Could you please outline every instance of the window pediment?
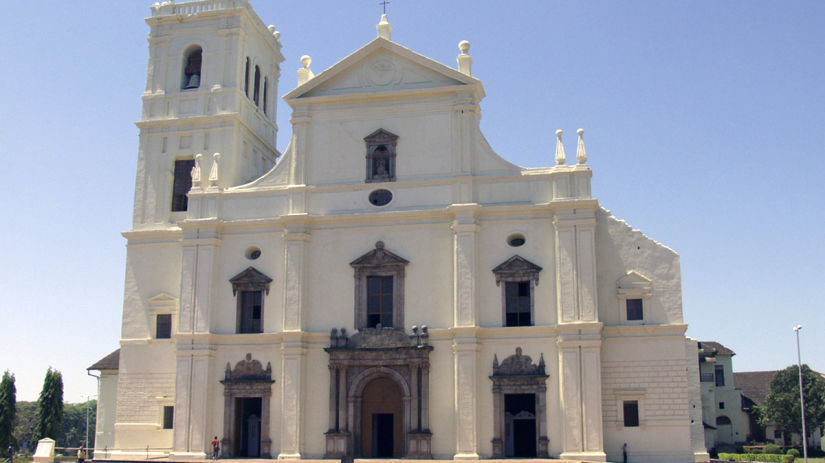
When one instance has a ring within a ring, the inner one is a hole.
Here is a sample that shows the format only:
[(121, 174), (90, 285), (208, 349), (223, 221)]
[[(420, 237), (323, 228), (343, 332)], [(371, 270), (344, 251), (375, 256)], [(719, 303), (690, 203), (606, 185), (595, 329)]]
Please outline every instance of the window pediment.
[(627, 271), (627, 274), (617, 280), (617, 296), (624, 298), (631, 298), (635, 297), (640, 298), (644, 298), (652, 296), (653, 290), (651, 280), (635, 270)]
[(405, 259), (385, 249), (383, 241), (378, 241), (375, 245), (375, 249), (365, 254), (351, 262), (350, 265), (357, 269), (362, 268), (377, 267), (392, 266), (394, 265), (405, 266), (410, 262)]
[(247, 353), (244, 360), (243, 359), (236, 364), (233, 370), (229, 362), (227, 362), (225, 373), (225, 379), (221, 382), (228, 383), (242, 381), (261, 381), (272, 382), (271, 375), (272, 369), (269, 361), (265, 370), (260, 361), (252, 359), (251, 353)]
[(257, 291), (264, 290), (268, 295), (269, 291), (269, 286), (272, 281), (273, 280), (253, 267), (249, 267), (229, 280), (233, 288), (233, 295), (237, 295), (237, 291)]
[(496, 278), (496, 284), (499, 285), (501, 281), (522, 281), (533, 280), (537, 285), (539, 280), (538, 275), (542, 268), (518, 255), (515, 255), (510, 258), (492, 270)]
[(534, 364), (530, 356), (523, 355), (521, 347), (517, 347), (514, 355), (510, 355), (499, 364), (497, 356), (494, 356), (493, 373), (491, 377), (510, 376), (547, 376), (545, 372), (545, 363), (542, 354), (538, 364)]

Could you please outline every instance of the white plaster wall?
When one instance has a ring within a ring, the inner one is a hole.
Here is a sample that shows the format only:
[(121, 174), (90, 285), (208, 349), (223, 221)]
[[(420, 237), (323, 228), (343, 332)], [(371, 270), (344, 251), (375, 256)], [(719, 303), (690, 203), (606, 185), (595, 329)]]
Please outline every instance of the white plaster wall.
[[(602, 349), (602, 407), (604, 423), (604, 448), (609, 460), (620, 461), (622, 456), (622, 445), (627, 442), (629, 458), (633, 461), (659, 462), (664, 461), (694, 462), (691, 440), (688, 383), (685, 365), (685, 341), (682, 335), (671, 336), (605, 337)], [(620, 403), (624, 400), (639, 400), (640, 426), (635, 428), (624, 428)]]
[(644, 324), (683, 324), (682, 307), (680, 260), (678, 254), (669, 248), (645, 236), (641, 231), (633, 229), (625, 222), (615, 218), (604, 208), (597, 213), (598, 224), (596, 234), (597, 259), (598, 265), (599, 319), (608, 326), (622, 323), (622, 312), (625, 308), (617, 297), (616, 281), (629, 271), (634, 270), (650, 279), (653, 287), (653, 296), (644, 300)]
[[(237, 296), (233, 295), (232, 286), (229, 280), (249, 267), (253, 267), (273, 279), (270, 285), (270, 292), (263, 295), (263, 332), (272, 333), (280, 331), (283, 325), (283, 287), (284, 283), (283, 270), (283, 240), (280, 230), (253, 230), (244, 232), (226, 233), (222, 235), (213, 285), (212, 332), (222, 334), (234, 334), (237, 329)], [(257, 247), (262, 251), (259, 259), (251, 260), (246, 257), (246, 251), (251, 247)]]
[[(503, 285), (496, 285), (493, 269), (514, 255), (518, 255), (541, 267), (538, 284), (534, 289), (534, 325), (555, 325), (557, 318), (555, 300), (555, 241), (552, 219), (547, 213), (533, 215), (511, 215), (500, 217), (483, 218), (479, 221), (480, 227), (478, 234), (478, 277), (477, 281), (478, 297), (479, 325), (486, 327), (503, 327)], [(519, 247), (511, 247), (506, 240), (511, 234), (522, 234), (525, 238), (525, 244)]]
[(149, 299), (159, 294), (164, 293), (177, 298), (180, 288), (181, 255), (180, 246), (173, 241), (151, 244), (135, 244), (127, 246), (127, 257), (122, 325), (121, 338), (126, 339), (148, 339), (152, 336), (154, 319), (150, 312)]
[(123, 343), (120, 354), (117, 393), (117, 402), (114, 446), (116, 450), (127, 453), (145, 451), (146, 446), (155, 449), (172, 449), (172, 429), (162, 429), (163, 405), (173, 405), (176, 373), (174, 340), (150, 340)]
[(439, 223), (368, 225), (349, 227), (343, 226), (312, 230), (308, 256), (309, 294), (306, 318), (308, 330), (327, 332), (334, 327), (346, 327), (350, 332), (354, 332), (354, 271), (349, 263), (374, 249), (376, 241), (384, 241), (385, 249), (411, 262), (405, 268), (405, 295), (404, 310), (405, 330), (416, 324), (426, 324), (431, 328), (444, 328), (452, 325), (452, 233), (448, 223)]
[(118, 381), (118, 370), (104, 370), (100, 372), (99, 387), (99, 394), (97, 403), (94, 448), (96, 452), (105, 449), (114, 447), (115, 439), (116, 404)]

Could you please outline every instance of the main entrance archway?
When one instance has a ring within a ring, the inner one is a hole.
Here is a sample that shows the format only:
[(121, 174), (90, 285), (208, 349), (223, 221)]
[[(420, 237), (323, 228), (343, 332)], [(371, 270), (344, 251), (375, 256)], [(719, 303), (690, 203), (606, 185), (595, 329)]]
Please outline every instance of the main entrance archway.
[(390, 377), (380, 376), (368, 382), (361, 395), (361, 455), (366, 458), (401, 458), (403, 446), (403, 411), (402, 396), (398, 386)]
[(343, 331), (332, 330), (330, 347), (325, 349), (330, 355), (330, 403), (329, 430), (325, 433), (327, 444), (325, 458), (431, 458), (431, 433), (428, 426), (429, 392), (429, 354), (432, 349), (427, 343), (428, 331), (415, 329), (412, 335), (408, 335), (398, 328), (366, 328), (350, 337)]

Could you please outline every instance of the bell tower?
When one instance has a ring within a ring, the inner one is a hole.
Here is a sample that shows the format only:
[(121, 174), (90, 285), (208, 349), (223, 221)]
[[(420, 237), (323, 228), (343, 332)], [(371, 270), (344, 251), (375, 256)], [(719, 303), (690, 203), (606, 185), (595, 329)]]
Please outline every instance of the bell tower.
[(272, 167), (280, 154), (276, 148), (276, 95), (282, 57), (278, 33), (273, 26), (266, 27), (246, 0), (228, 2), (202, 1), (175, 4), (173, 0), (154, 4), (146, 21), (149, 26), (149, 59), (141, 119), (137, 124), (140, 131), (133, 222), (133, 230), (165, 228), (186, 217), (188, 202), (187, 194), (192, 184), (192, 175), (202, 170), (204, 182), (220, 168), (220, 174), (209, 180), (209, 187), (226, 188), (246, 183), (262, 175)]

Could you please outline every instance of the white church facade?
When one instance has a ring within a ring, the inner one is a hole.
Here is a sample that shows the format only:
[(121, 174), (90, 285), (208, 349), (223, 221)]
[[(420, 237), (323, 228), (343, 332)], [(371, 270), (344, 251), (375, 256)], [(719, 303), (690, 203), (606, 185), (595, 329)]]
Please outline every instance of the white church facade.
[(552, 458), (621, 462), (624, 443), (631, 461), (688, 462), (705, 459), (696, 343), (684, 336), (679, 255), (610, 215), (591, 194), (591, 175), (581, 129), (576, 153), (568, 162), (559, 131), (553, 167), (525, 168), (509, 163), (488, 145), (479, 128), (483, 84), (471, 74), (470, 44), (462, 41), (455, 70), (391, 41), (391, 24), (382, 16), (377, 38), (316, 76), (304, 56), (296, 87), (283, 96), (292, 109), (290, 141), (283, 154), (276, 150), (275, 109), (282, 58), (278, 31), (264, 25), (245, 0), (154, 4), (149, 19), (149, 66), (141, 116), (133, 227), (127, 233), (127, 264), (120, 350), (90, 368), (102, 371), (95, 459), (123, 460), (168, 457), (173, 460), (205, 459), (217, 435), (223, 457), (302, 459), (400, 458), (466, 460), (501, 458)]

